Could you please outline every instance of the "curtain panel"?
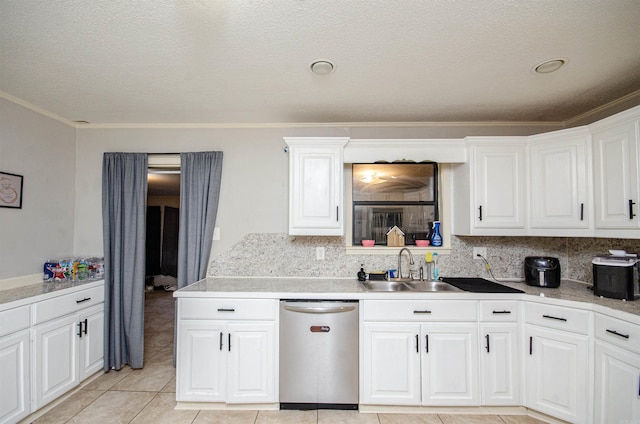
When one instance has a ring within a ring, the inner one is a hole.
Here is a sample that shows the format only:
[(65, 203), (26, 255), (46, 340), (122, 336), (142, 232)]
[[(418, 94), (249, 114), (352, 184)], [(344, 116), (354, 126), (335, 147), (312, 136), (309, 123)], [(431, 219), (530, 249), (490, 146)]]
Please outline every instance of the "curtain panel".
[(145, 248), (147, 181), (147, 153), (105, 153), (103, 159), (102, 197), (105, 274), (105, 321), (104, 370), (120, 370), (123, 365), (128, 364), (133, 369), (143, 367), (144, 338)]
[(193, 152), (189, 153), (181, 153), (180, 211), (179, 226), (178, 261), (178, 289), (192, 283), (205, 278), (209, 260), (220, 192), (223, 152)]

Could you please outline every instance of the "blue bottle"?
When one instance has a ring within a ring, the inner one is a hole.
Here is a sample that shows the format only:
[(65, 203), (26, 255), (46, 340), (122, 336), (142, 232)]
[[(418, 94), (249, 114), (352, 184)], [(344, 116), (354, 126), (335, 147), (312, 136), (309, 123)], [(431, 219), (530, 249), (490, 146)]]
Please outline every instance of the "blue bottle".
[(442, 237), (440, 233), (440, 222), (438, 221), (434, 221), (433, 224), (433, 231), (431, 237), (431, 245), (435, 247), (439, 247), (442, 246)]

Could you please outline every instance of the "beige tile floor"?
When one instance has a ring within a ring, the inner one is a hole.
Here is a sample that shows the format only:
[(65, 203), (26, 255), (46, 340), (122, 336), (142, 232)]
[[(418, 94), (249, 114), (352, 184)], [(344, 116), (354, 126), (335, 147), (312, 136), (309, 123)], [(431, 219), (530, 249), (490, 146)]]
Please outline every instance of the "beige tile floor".
[(317, 423), (348, 424), (534, 424), (543, 422), (527, 416), (479, 415), (359, 413), (355, 411), (314, 410), (310, 411), (221, 411), (199, 410), (175, 410), (175, 369), (172, 364), (174, 309), (174, 300), (169, 292), (155, 291), (146, 293), (145, 316), (145, 364), (142, 370), (133, 370), (128, 368), (103, 374), (73, 395), (34, 421), (39, 424), (51, 423), (98, 424), (112, 423), (153, 424), (270, 424), (280, 423), (313, 424)]

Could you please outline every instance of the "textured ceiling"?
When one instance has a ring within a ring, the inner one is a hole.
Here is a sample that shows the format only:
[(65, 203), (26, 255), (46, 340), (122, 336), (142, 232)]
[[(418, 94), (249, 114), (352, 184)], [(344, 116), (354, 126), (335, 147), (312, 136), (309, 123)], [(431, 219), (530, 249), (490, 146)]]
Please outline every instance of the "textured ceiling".
[[(293, 0), (192, 1), (182, 0), (0, 0), (0, 91), (71, 121), (85, 120), (95, 124), (160, 123), (208, 123), (215, 124), (468, 121), (565, 121), (640, 90), (640, 0), (459, 0), (455, 1)], [(554, 57), (567, 57), (567, 65), (553, 74), (539, 75), (530, 71), (536, 64)], [(330, 59), (337, 67), (331, 75), (317, 76), (308, 71), (309, 64), (318, 59)]]

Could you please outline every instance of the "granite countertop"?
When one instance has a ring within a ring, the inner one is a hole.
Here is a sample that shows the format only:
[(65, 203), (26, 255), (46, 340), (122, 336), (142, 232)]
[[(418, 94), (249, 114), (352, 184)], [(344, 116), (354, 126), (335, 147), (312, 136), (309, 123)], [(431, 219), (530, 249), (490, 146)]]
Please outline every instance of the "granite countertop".
[(95, 287), (103, 283), (103, 280), (86, 280), (88, 281), (64, 282), (45, 282), (23, 286), (5, 290), (0, 290), (0, 311), (42, 300), (57, 295), (60, 291), (65, 291), (65, 294), (84, 289)]
[(625, 301), (598, 297), (592, 294), (591, 284), (570, 280), (562, 280), (559, 288), (545, 288), (530, 286), (521, 281), (498, 281), (503, 285), (522, 290), (525, 294), (479, 293), (463, 292), (439, 292), (435, 293), (417, 292), (368, 292), (354, 279), (279, 278), (271, 277), (260, 278), (254, 277), (247, 278), (237, 277), (209, 277), (174, 292), (174, 297), (251, 298), (280, 299), (358, 299), (362, 300), (371, 299), (422, 300), (447, 299), (521, 299), (573, 307), (601, 312), (624, 319), (630, 319), (640, 324), (640, 301)]

